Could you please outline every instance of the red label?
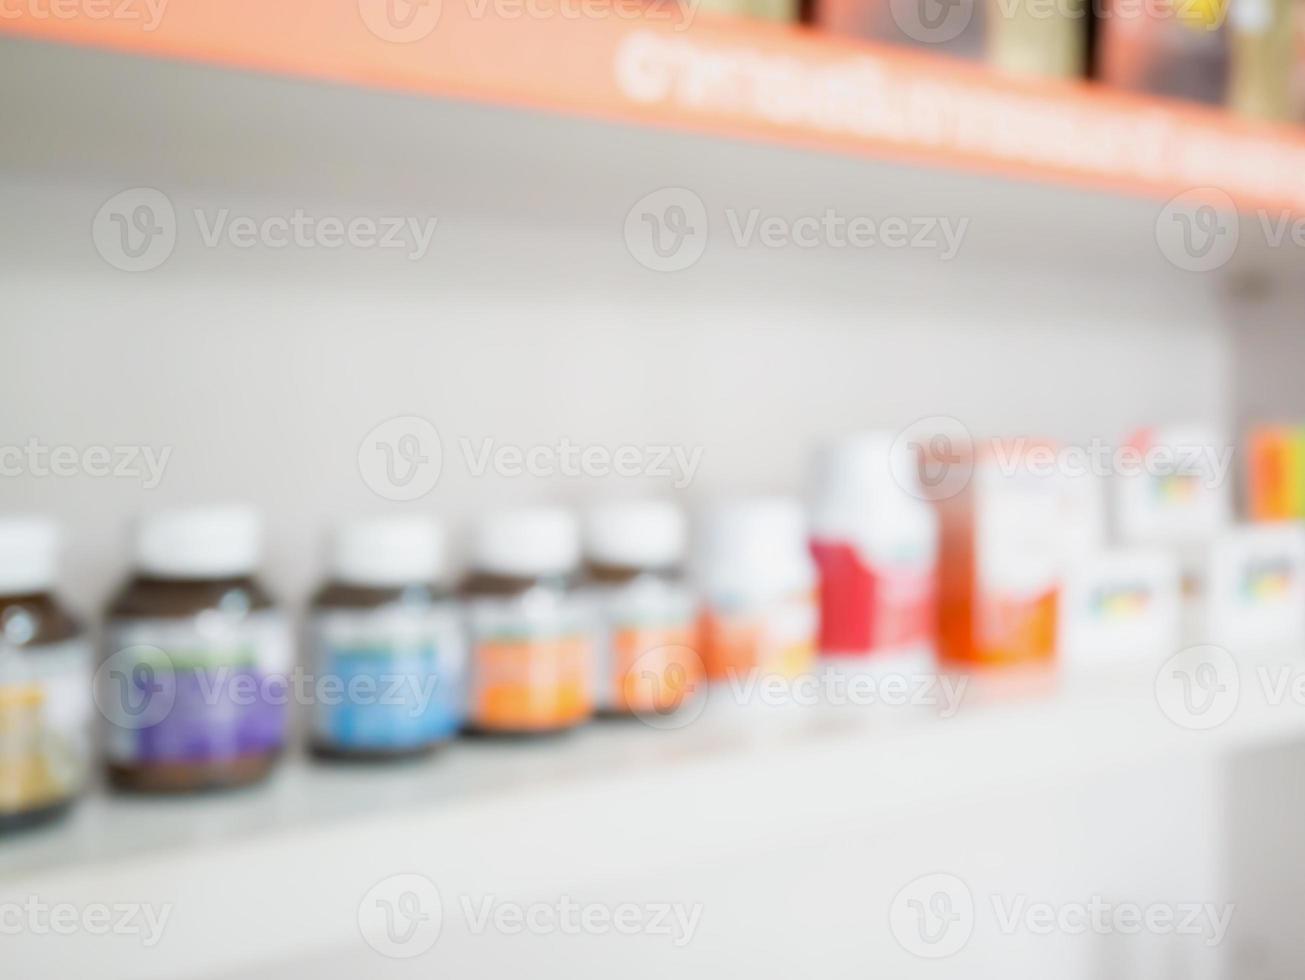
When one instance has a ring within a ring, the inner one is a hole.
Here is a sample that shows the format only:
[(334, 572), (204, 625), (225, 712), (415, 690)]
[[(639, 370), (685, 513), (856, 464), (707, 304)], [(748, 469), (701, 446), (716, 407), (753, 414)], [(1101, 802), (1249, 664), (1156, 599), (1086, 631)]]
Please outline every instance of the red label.
[(933, 640), (936, 603), (936, 582), (932, 569), (924, 570), (914, 567), (868, 567), (855, 548), (846, 543), (817, 541), (812, 543), (812, 551), (820, 573), (821, 632), (821, 653), (837, 656), (864, 655), (878, 651), (925, 644)]

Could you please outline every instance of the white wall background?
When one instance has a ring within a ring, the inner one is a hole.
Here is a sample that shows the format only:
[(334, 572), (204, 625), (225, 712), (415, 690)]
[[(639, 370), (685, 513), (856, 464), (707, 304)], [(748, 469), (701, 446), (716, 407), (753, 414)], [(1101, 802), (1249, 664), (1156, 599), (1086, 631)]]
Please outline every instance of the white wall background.
[[(1164, 263), (1154, 242), (1155, 205), (776, 149), (202, 70), (8, 42), (0, 59), (0, 214), (0, 444), (172, 446), (164, 482), (148, 492), (135, 480), (17, 476), (0, 480), (0, 510), (47, 510), (70, 530), (69, 596), (93, 608), (124, 569), (126, 524), (135, 514), (168, 504), (238, 498), (257, 502), (269, 515), (271, 583), (290, 598), (304, 594), (318, 571), (320, 533), (334, 516), (395, 506), (369, 492), (355, 464), (361, 438), (392, 415), (424, 415), (442, 434), (445, 467), (437, 489), (417, 504), (458, 524), (490, 504), (529, 498), (583, 499), (635, 490), (634, 481), (472, 477), (458, 442), (701, 446), (702, 466), (682, 498), (690, 504), (723, 492), (802, 489), (809, 450), (819, 437), (856, 427), (899, 428), (923, 416), (952, 415), (978, 435), (1021, 434), (1116, 441), (1138, 423), (1230, 420), (1230, 348), (1214, 280), (1179, 273)], [(439, 217), (432, 253), (419, 263), (391, 253), (203, 246), (193, 212), (274, 215), (301, 208), (314, 215)], [(970, 222), (959, 256), (948, 263), (927, 252), (739, 247), (730, 240), (727, 210), (773, 215), (953, 216)], [(112, 194), (137, 185), (162, 189), (179, 212), (178, 249), (161, 269), (136, 275), (115, 271), (95, 253), (89, 227), (98, 208)], [(635, 200), (664, 185), (689, 187), (707, 203), (712, 225), (706, 256), (688, 271), (665, 275), (641, 267), (624, 247), (623, 219)]]

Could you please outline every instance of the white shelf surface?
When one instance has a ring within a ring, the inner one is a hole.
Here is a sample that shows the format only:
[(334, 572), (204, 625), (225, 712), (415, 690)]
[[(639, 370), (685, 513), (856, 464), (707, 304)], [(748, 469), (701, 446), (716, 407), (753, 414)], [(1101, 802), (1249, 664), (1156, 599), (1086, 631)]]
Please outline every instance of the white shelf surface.
[(1211, 732), (1188, 731), (1163, 715), (1153, 694), (1158, 663), (1077, 675), (974, 680), (954, 718), (934, 717), (927, 708), (811, 707), (753, 716), (734, 706), (713, 706), (682, 730), (654, 731), (637, 722), (601, 723), (570, 736), (530, 742), (463, 741), (427, 761), (393, 767), (326, 766), (293, 757), (267, 785), (232, 794), (172, 799), (90, 796), (66, 824), (0, 842), (0, 903), (39, 898), (77, 905), (145, 901), (173, 905), (164, 939), (143, 958), (137, 936), (6, 936), (4, 957), (23, 975), (62, 976), (93, 960), (101, 977), (206, 977), (358, 944), (357, 906), (368, 889), (391, 874), (416, 872), (436, 880), (445, 894), (498, 894), (528, 899), (574, 883), (630, 879), (846, 830), (896, 826), (932, 809), (1073, 774), (1077, 780), (1168, 760), (1218, 760), (1238, 750), (1284, 744), (1305, 734), (1305, 705), (1270, 703), (1256, 670), (1305, 670), (1305, 658), (1277, 656), (1243, 661), (1241, 703), (1228, 721)]

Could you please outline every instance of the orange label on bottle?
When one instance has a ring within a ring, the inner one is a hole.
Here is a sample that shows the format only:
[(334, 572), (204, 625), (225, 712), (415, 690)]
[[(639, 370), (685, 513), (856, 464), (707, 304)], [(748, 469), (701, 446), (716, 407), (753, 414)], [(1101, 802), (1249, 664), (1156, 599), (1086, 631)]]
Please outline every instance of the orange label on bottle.
[(673, 710), (693, 694), (702, 675), (702, 662), (695, 650), (696, 632), (689, 624), (680, 627), (616, 629), (611, 638), (613, 708), (618, 711), (635, 712), (661, 712)]
[(980, 609), (980, 627), (975, 649), (975, 660), (987, 664), (1042, 661), (1052, 660), (1055, 656), (1058, 595), (1057, 589), (1038, 596), (1018, 598), (990, 596), (983, 599)]
[(593, 650), (586, 637), (560, 637), (551, 639), (499, 640), (481, 641), (474, 650), (474, 687), (471, 721), (482, 729), (500, 731), (541, 731), (569, 727), (585, 720), (594, 710)]
[(811, 668), (815, 654), (817, 619), (814, 593), (803, 593), (771, 608), (737, 613), (704, 612), (702, 627), (704, 661), (708, 678), (717, 681), (758, 671), (794, 678)]

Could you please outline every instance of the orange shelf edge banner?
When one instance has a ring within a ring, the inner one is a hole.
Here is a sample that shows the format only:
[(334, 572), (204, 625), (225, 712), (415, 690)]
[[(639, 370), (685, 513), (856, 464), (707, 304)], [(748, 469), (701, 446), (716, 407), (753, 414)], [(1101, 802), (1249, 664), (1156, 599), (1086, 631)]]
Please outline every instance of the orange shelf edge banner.
[(1198, 191), (1243, 210), (1259, 207), (1305, 208), (1305, 141), (1291, 128), (1242, 121), (1215, 110), (1112, 92), (1077, 83), (1007, 78), (976, 65), (907, 50), (872, 46), (793, 27), (715, 18), (633, 0), (24, 0), (0, 4), (0, 33), (276, 74), (497, 103), (901, 160), (1154, 197)]

